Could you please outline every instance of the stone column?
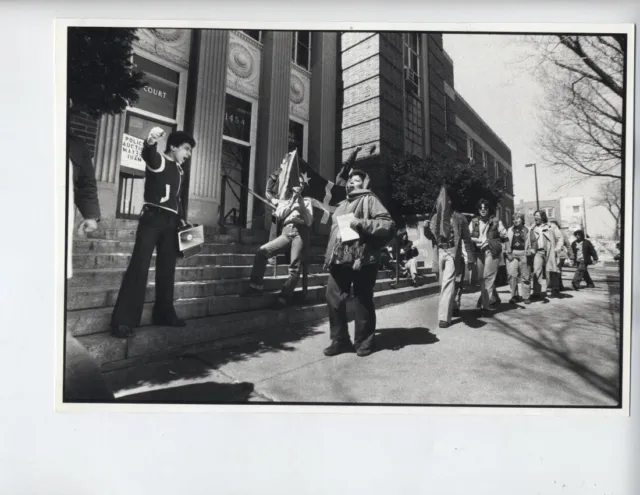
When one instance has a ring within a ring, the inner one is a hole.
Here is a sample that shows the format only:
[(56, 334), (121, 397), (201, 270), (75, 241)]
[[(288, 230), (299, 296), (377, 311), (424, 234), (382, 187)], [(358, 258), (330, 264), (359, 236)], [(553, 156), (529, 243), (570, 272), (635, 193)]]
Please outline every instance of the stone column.
[(229, 32), (222, 30), (202, 30), (199, 45), (195, 48), (199, 51), (198, 62), (196, 101), (193, 126), (193, 133), (196, 144), (191, 163), (189, 194), (189, 220), (199, 224), (212, 225), (217, 224), (220, 189), (220, 175), (226, 87), (226, 76)]
[[(337, 86), (338, 33), (332, 32), (312, 32), (311, 48), (311, 75), (309, 123), (309, 162), (324, 179), (334, 180), (336, 167), (335, 159), (336, 155), (336, 127), (337, 123), (336, 112)], [(319, 233), (326, 233), (329, 228), (328, 215), (314, 208), (314, 215), (315, 219), (314, 230)]]
[[(289, 110), (291, 61), (293, 32), (265, 31), (263, 37), (263, 47), (260, 79), (260, 90), (256, 152), (256, 169), (254, 190), (260, 195), (264, 194), (267, 179), (269, 174), (277, 167), (288, 150)], [(260, 202), (256, 202), (254, 212), (255, 217), (266, 214), (264, 205)], [(252, 222), (253, 227), (268, 226), (271, 220), (269, 215), (265, 215), (264, 222)]]
[(121, 143), (124, 121), (124, 113), (120, 114), (102, 116), (98, 124), (98, 128), (94, 161), (98, 191), (98, 196), (102, 214), (104, 218), (114, 218), (117, 208), (118, 182), (120, 165)]
[(335, 136), (336, 116), (335, 112), (337, 83), (337, 44), (338, 33), (332, 32), (312, 32), (311, 68), (312, 66), (311, 82), (310, 115), (309, 130), (309, 162), (324, 177), (333, 181), (336, 166), (335, 161)]

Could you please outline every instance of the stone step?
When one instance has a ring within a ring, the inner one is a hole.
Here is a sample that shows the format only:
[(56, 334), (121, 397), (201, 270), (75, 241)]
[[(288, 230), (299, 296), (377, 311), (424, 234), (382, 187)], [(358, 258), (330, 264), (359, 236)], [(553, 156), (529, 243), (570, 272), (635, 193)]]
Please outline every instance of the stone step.
[[(74, 271), (92, 269), (126, 269), (130, 261), (131, 257), (131, 253), (100, 253), (96, 254), (77, 254), (73, 256), (73, 263)], [(231, 266), (252, 266), (255, 256), (255, 254), (201, 254), (185, 259), (178, 259), (177, 267)], [(317, 264), (323, 263), (323, 255), (315, 254), (309, 258), (309, 262)], [(277, 258), (278, 265), (283, 265), (286, 261), (286, 257), (280, 254)], [(151, 262), (151, 267), (155, 267), (156, 261), (156, 255), (154, 252)]]
[[(197, 281), (189, 280), (176, 283), (174, 297), (178, 300), (218, 296), (237, 296), (247, 290), (249, 286), (249, 278), (234, 279), (202, 280)], [(89, 310), (93, 308), (113, 307), (117, 299), (120, 284), (109, 286), (84, 286), (76, 287), (70, 286), (67, 291), (67, 310), (70, 312), (78, 310)], [(286, 267), (278, 267), (278, 271), (285, 274), (273, 278), (273, 267), (269, 267), (264, 282), (265, 291), (278, 291), (287, 278)], [(326, 285), (328, 278), (328, 273), (310, 273), (308, 277), (308, 286), (321, 285)], [(155, 298), (155, 289), (154, 278), (150, 277), (145, 296), (145, 302), (153, 302)], [(426, 277), (432, 273), (430, 269), (422, 268), (418, 270), (421, 276)], [(378, 280), (389, 278), (389, 274), (385, 272), (378, 272)]]
[[(97, 240), (135, 240), (136, 234), (136, 229), (101, 229), (86, 235), (86, 239)], [(254, 242), (259, 243), (264, 242), (268, 239), (268, 234), (261, 234), (258, 236), (239, 236), (234, 233), (229, 233), (221, 234), (219, 233), (209, 234), (210, 235), (205, 234), (205, 239), (210, 242), (224, 243), (239, 242), (247, 241), (244, 243)], [(82, 237), (76, 237), (79, 240), (84, 238)]]
[[(252, 266), (221, 266), (206, 265), (202, 266), (176, 266), (175, 282), (183, 282), (250, 278)], [(68, 287), (72, 288), (81, 287), (115, 287), (120, 285), (125, 272), (125, 268), (101, 268), (99, 269), (74, 269), (73, 278), (69, 280)], [(288, 265), (278, 264), (277, 267), (267, 267), (266, 276), (273, 275), (274, 269), (278, 276), (284, 276), (288, 274)], [(309, 275), (323, 273), (323, 264), (309, 264), (308, 269)], [(155, 280), (155, 267), (149, 269), (148, 280)]]
[[(234, 313), (207, 317), (190, 321), (186, 328), (144, 327), (138, 329), (134, 337), (127, 339), (114, 338), (105, 332), (81, 336), (78, 339), (102, 367), (106, 371), (133, 366), (191, 352), (227, 348), (238, 344), (239, 340), (261, 339), (268, 332), (285, 326), (305, 323), (328, 317), (328, 308), (324, 302), (314, 302), (311, 290), (307, 298), (310, 304), (290, 307), (283, 310), (257, 309), (241, 313)], [(415, 288), (410, 286), (394, 289), (384, 289), (375, 293), (374, 298), (376, 308), (407, 301), (414, 298), (431, 296), (439, 292), (437, 281)], [(353, 314), (352, 300), (347, 305), (350, 320)], [(320, 289), (318, 296), (325, 293)]]
[[(205, 241), (215, 243), (229, 243), (252, 244), (260, 245), (266, 243), (269, 238), (269, 233), (265, 231), (244, 229), (226, 230), (223, 232), (217, 232), (207, 228), (205, 231)], [(84, 237), (74, 234), (74, 241), (85, 240), (112, 240), (131, 241), (135, 240), (136, 232), (136, 228), (122, 228), (114, 229), (101, 227), (95, 232), (88, 234)], [(327, 238), (313, 235), (310, 242), (312, 246), (322, 247), (326, 246)]]
[[(218, 285), (235, 281), (217, 281), (205, 283), (176, 284), (177, 299), (175, 303), (176, 310), (181, 317), (188, 319), (214, 315), (234, 313), (243, 314), (250, 311), (271, 306), (275, 300), (278, 291), (286, 278), (282, 277), (278, 279), (265, 279), (265, 294), (243, 297), (238, 295), (240, 287), (248, 288), (248, 281), (240, 281), (233, 294), (214, 294), (219, 290)], [(70, 309), (78, 306), (73, 294), (69, 294), (67, 317), (67, 330), (76, 336), (108, 331), (113, 306), (117, 297), (117, 289), (108, 291), (95, 291), (94, 309)], [(327, 275), (321, 276), (310, 276), (306, 302), (324, 301), (324, 297)], [(153, 288), (147, 290), (147, 296), (140, 325), (147, 325), (151, 323), (152, 302), (154, 299)], [(391, 290), (394, 279), (385, 278), (383, 274), (377, 281), (375, 291)], [(397, 289), (412, 285), (410, 279), (400, 279)], [(434, 275), (424, 274), (422, 282), (427, 284), (436, 280)], [(298, 287), (296, 297), (301, 297), (302, 289)], [(86, 294), (82, 294), (85, 302), (88, 298)]]
[[(73, 247), (73, 253), (77, 255), (86, 254), (100, 254), (131, 253), (134, 246), (134, 240), (117, 240), (95, 239), (75, 239)], [(202, 254), (255, 254), (261, 243), (249, 244), (241, 244), (233, 242), (227, 242), (223, 243), (217, 242), (205, 242), (202, 247)], [(310, 246), (310, 253), (324, 255), (326, 244), (322, 246)]]

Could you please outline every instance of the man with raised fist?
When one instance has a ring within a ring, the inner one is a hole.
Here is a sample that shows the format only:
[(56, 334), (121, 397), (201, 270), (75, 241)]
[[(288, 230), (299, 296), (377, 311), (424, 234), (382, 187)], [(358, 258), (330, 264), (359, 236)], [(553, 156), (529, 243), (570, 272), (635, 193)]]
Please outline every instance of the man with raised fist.
[(175, 269), (178, 251), (177, 230), (180, 225), (187, 225), (184, 209), (181, 201), (184, 173), (182, 166), (190, 157), (196, 142), (190, 135), (182, 131), (173, 132), (168, 136), (165, 152), (160, 154), (157, 150), (158, 141), (164, 138), (166, 132), (157, 126), (150, 131), (143, 145), (141, 156), (145, 163), (144, 203), (138, 227), (132, 256), (122, 282), (118, 298), (112, 315), (111, 328), (112, 335), (123, 338), (132, 336), (134, 328), (140, 324), (146, 292), (149, 268), (154, 249), (157, 254), (155, 272), (155, 301), (152, 314), (153, 325), (185, 326), (185, 322), (177, 316), (173, 305), (174, 295)]

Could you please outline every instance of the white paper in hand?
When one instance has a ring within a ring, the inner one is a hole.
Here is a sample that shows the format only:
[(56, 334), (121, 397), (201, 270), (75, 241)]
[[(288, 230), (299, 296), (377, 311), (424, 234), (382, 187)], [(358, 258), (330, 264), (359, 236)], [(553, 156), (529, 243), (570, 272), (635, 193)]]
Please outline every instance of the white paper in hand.
[(355, 215), (352, 213), (348, 214), (337, 216), (338, 225), (342, 242), (346, 242), (358, 239), (360, 238), (359, 234), (354, 230), (350, 226), (351, 221), (355, 219)]

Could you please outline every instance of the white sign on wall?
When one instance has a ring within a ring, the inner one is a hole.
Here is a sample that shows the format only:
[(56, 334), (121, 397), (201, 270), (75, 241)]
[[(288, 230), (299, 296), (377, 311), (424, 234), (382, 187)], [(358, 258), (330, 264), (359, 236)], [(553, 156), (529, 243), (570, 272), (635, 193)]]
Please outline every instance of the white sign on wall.
[(121, 165), (138, 170), (143, 171), (145, 170), (145, 164), (141, 157), (141, 152), (143, 148), (144, 140), (125, 133), (124, 132), (122, 141), (121, 158)]

